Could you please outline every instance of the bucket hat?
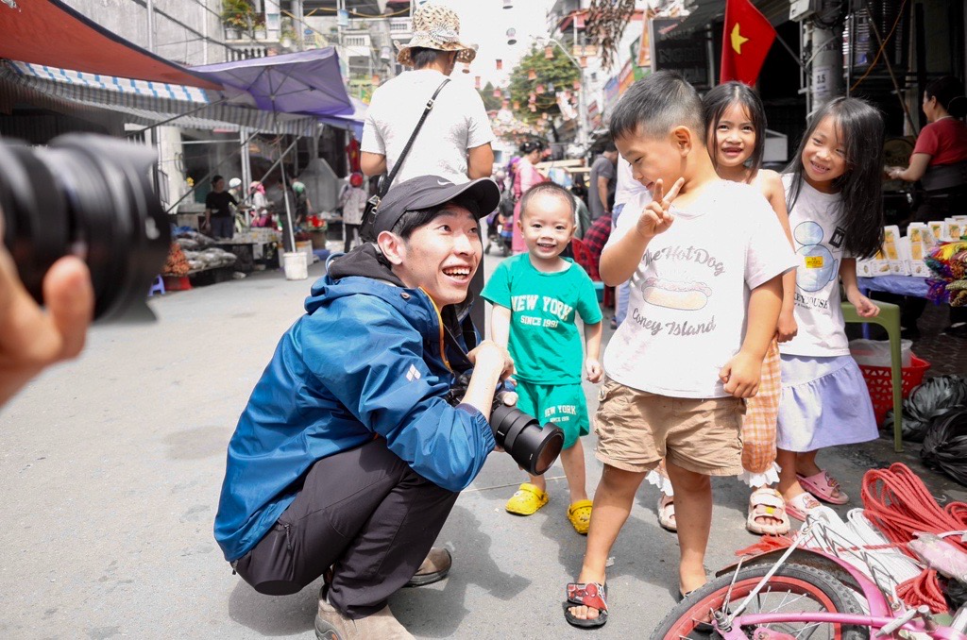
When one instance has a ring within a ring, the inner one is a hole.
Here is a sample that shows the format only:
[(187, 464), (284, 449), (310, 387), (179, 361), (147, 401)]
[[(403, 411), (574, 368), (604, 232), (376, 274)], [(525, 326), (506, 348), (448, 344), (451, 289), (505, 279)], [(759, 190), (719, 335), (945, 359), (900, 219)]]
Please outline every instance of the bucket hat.
[(413, 25), (414, 35), (410, 42), (400, 47), (398, 58), (399, 63), (405, 66), (414, 66), (410, 50), (414, 47), (418, 47), (446, 51), (458, 51), (457, 62), (471, 63), (476, 56), (476, 46), (460, 42), (460, 23), (458, 15), (451, 9), (433, 4), (425, 4), (417, 10), (413, 18)]

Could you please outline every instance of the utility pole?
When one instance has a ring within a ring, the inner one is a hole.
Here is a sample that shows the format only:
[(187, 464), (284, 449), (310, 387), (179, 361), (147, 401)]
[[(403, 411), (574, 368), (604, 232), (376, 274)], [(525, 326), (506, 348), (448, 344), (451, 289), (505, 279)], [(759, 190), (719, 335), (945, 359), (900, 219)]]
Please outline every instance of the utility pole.
[(305, 36), (304, 7), (303, 0), (292, 0), (292, 7), (294, 18), (296, 33), (296, 40), (298, 44), (298, 51), (305, 51)]
[(830, 100), (844, 94), (843, 81), (842, 27), (835, 27), (831, 29), (813, 22), (811, 30), (812, 55), (813, 59), (811, 67), (811, 110), (815, 110)]
[(147, 51), (154, 53), (154, 4), (153, 0), (147, 0), (146, 4), (147, 12)]

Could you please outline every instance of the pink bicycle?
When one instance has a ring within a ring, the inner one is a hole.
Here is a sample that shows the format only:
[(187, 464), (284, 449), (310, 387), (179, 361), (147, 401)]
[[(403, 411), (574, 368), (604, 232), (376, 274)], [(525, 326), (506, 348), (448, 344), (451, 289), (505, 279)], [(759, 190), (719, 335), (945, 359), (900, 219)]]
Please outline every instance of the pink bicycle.
[[(851, 640), (874, 637), (893, 637), (967, 640), (967, 605), (961, 606), (947, 625), (941, 624), (926, 606), (909, 609), (896, 597), (895, 588), (898, 581), (885, 563), (879, 562), (873, 555), (855, 547), (846, 548), (830, 540), (823, 521), (810, 519), (790, 547), (748, 558), (725, 570), (670, 611), (652, 635), (653, 640), (689, 638), (723, 638), (727, 640), (787, 640), (803, 638), (830, 638)], [(805, 547), (804, 541), (826, 538), (825, 550)], [(954, 577), (964, 580), (964, 575), (955, 572)]]

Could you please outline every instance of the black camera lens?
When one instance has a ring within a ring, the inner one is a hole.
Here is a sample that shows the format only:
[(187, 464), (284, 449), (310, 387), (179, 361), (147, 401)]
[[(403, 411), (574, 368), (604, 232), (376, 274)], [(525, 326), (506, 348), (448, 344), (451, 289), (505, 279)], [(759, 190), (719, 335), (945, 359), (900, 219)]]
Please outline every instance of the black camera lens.
[(42, 302), (42, 280), (52, 264), (62, 256), (73, 254), (85, 260), (90, 270), (95, 299), (95, 319), (140, 319), (151, 314), (145, 302), (150, 285), (162, 268), (170, 246), (170, 228), (160, 202), (154, 191), (150, 172), (157, 159), (152, 149), (113, 138), (88, 134), (69, 134), (54, 139), (49, 146), (35, 149), (18, 142), (0, 140), (0, 202), (4, 223), (3, 241), (13, 258), (26, 289), (38, 302)]
[(563, 432), (552, 424), (541, 426), (537, 420), (516, 408), (497, 403), (492, 409), (490, 421), (496, 442), (525, 470), (532, 475), (542, 475), (550, 468), (561, 452), (564, 442)]

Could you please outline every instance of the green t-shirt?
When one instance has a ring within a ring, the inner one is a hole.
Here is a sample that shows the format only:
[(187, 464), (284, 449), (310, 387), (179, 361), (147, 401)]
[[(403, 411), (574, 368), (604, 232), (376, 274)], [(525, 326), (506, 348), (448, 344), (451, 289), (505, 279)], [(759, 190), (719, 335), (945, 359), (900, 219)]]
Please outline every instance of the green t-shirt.
[(602, 316), (593, 282), (582, 268), (572, 262), (567, 270), (556, 273), (542, 273), (533, 267), (527, 253), (503, 260), (485, 286), (481, 296), (493, 304), (512, 309), (509, 336), (509, 351), (514, 360), (518, 378), (528, 382), (544, 384), (581, 382), (583, 366), (582, 339), (575, 323), (575, 311), (586, 325), (601, 322)]

